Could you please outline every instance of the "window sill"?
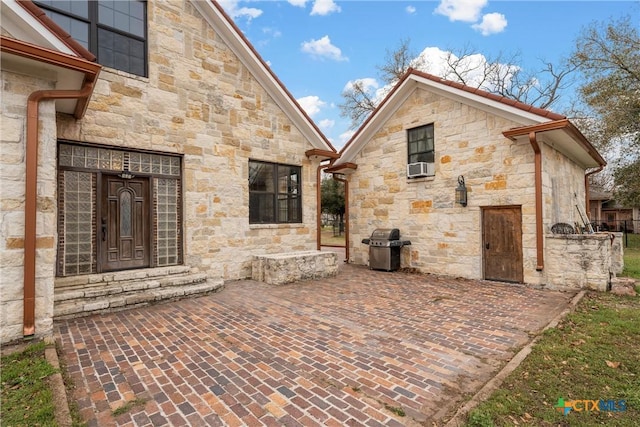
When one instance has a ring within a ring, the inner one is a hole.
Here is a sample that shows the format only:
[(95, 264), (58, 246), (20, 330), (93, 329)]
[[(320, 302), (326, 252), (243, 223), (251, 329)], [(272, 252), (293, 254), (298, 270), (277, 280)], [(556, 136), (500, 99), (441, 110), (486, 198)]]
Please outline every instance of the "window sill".
[(416, 178), (407, 178), (407, 183), (417, 183), (430, 182), (435, 180), (435, 175), (433, 176), (428, 176)]
[(151, 79), (147, 76), (141, 76), (136, 74), (130, 73), (126, 71), (113, 68), (107, 66), (103, 66), (103, 71), (109, 72), (117, 75), (123, 77), (140, 81), (145, 83), (149, 83)]
[(279, 223), (277, 224), (250, 224), (249, 227), (251, 229), (277, 229), (298, 228), (304, 228), (306, 224), (300, 223)]

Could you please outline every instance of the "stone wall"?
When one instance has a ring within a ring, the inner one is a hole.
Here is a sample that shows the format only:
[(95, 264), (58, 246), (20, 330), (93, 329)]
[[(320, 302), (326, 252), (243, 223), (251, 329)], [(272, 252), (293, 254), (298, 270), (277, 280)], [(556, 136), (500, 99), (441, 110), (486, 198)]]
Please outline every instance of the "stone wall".
[[(148, 44), (149, 76), (141, 77), (106, 68), (101, 72), (85, 116), (80, 121), (63, 114), (56, 115), (53, 101), (41, 102), (38, 193), (36, 295), (36, 335), (50, 334), (52, 328), (57, 232), (56, 153), (58, 140), (181, 154), (183, 158), (183, 209), (184, 263), (211, 278), (237, 279), (250, 277), (252, 255), (316, 249), (316, 173), (319, 162), (307, 159), (305, 152), (313, 147), (240, 61), (188, 1), (180, 2), (148, 2)], [(22, 338), (24, 217), (24, 160), (27, 96), (35, 90), (55, 88), (56, 77), (31, 68), (28, 73), (42, 76), (35, 78), (11, 71), (11, 64), (2, 63), (2, 147), (0, 159), (2, 218), (0, 229), (0, 317), (0, 342)], [(303, 222), (298, 224), (249, 225), (248, 159), (302, 166), (302, 190)]]
[[(545, 275), (536, 270), (535, 198), (534, 153), (529, 143), (511, 141), (502, 135), (502, 131), (523, 125), (488, 112), (418, 88), (391, 117), (366, 145), (355, 160), (359, 167), (350, 176), (350, 254), (352, 263), (368, 264), (368, 247), (359, 242), (377, 228), (400, 228), (402, 239), (411, 240), (412, 245), (402, 250), (402, 267), (413, 267), (425, 272), (478, 279), (483, 277), (482, 250), (482, 206), (521, 206), (524, 279), (525, 283), (542, 284)], [(543, 148), (543, 222), (546, 230), (559, 220), (576, 222), (576, 202), (584, 204), (584, 170), (541, 141)], [(409, 180), (406, 175), (407, 153), (407, 129), (435, 123), (435, 176)], [(468, 206), (455, 205), (455, 190), (459, 174), (464, 176), (468, 193)]]
[[(25, 172), (26, 108), (28, 96), (34, 91), (53, 88), (53, 80), (47, 77), (33, 78), (12, 70), (12, 64), (3, 62), (2, 75), (1, 145), (0, 154), (0, 207), (1, 220), (0, 224), (0, 342), (4, 343), (23, 336), (24, 236)], [(52, 333), (54, 272), (56, 232), (55, 163), (51, 161), (56, 155), (56, 134), (54, 101), (42, 101), (39, 108), (40, 120), (39, 132), (36, 234), (36, 284), (35, 317), (36, 335), (40, 337)]]
[(616, 270), (621, 270), (619, 264), (622, 253), (621, 248), (621, 233), (596, 233), (594, 234), (553, 235), (546, 235), (545, 282), (546, 287), (553, 289), (560, 289), (564, 290), (585, 288), (603, 291), (607, 291), (611, 278), (616, 275)]
[[(59, 121), (59, 136), (68, 140), (183, 154), (185, 263), (216, 278), (233, 279), (251, 277), (251, 256), (256, 253), (271, 253), (316, 249), (316, 171), (318, 163), (307, 159), (304, 153), (312, 147), (247, 69), (199, 14), (189, 2), (148, 2), (149, 36), (149, 78), (141, 78), (110, 69), (103, 70), (84, 119), (78, 122), (62, 116)], [(302, 166), (303, 182), (303, 220), (301, 224), (249, 225), (248, 159)]]

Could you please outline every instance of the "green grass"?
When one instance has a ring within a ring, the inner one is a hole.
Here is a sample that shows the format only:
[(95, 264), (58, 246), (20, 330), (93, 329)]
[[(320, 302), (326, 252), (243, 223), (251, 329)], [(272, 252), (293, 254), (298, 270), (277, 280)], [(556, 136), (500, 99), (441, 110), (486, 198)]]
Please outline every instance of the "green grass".
[(321, 234), (321, 245), (336, 246), (345, 246), (345, 235), (344, 231), (340, 236), (334, 236), (333, 230), (332, 226), (322, 227)]
[(626, 237), (629, 246), (624, 248), (624, 270), (622, 274), (623, 276), (632, 277), (636, 279), (640, 279), (640, 234), (628, 234)]
[(27, 347), (24, 351), (1, 357), (0, 393), (2, 409), (1, 424), (5, 426), (56, 426), (52, 393), (47, 378), (57, 371), (44, 358), (45, 346), (44, 342), (38, 342)]
[[(588, 293), (573, 311), (557, 327), (546, 331), (525, 360), (505, 381), (494, 394), (470, 413), (467, 420), (467, 426), (505, 426), (522, 425), (545, 426), (588, 426), (597, 425), (618, 426), (637, 426), (640, 418), (640, 365), (638, 359), (640, 345), (640, 297), (615, 296), (608, 293)], [(554, 408), (560, 398), (571, 400), (625, 400), (627, 410), (618, 412), (572, 411), (566, 416)]]

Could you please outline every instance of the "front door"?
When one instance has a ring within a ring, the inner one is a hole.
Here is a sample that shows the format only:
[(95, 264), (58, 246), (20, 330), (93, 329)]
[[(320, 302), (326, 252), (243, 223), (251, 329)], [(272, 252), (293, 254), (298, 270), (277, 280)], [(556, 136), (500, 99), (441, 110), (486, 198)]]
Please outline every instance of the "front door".
[(523, 282), (522, 228), (521, 215), (521, 207), (491, 207), (483, 209), (483, 241), (484, 279), (512, 282)]
[(102, 178), (101, 215), (99, 219), (98, 230), (101, 252), (101, 271), (108, 271), (148, 267), (150, 258), (150, 232), (149, 209), (150, 198), (149, 191), (149, 179), (144, 177), (135, 177), (130, 179), (122, 178), (116, 175), (105, 175)]

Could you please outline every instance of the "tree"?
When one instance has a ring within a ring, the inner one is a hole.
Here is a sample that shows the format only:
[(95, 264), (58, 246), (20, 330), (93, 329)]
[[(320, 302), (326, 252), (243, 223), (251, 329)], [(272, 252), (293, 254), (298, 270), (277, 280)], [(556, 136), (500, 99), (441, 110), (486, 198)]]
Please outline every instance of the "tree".
[(636, 161), (635, 163), (617, 168), (614, 173), (615, 186), (614, 195), (615, 199), (620, 205), (630, 207), (640, 207), (640, 161)]
[(638, 30), (631, 21), (631, 16), (607, 24), (595, 23), (585, 29), (577, 40), (572, 62), (584, 76), (584, 84), (579, 88), (583, 102), (591, 109), (590, 113), (598, 118), (602, 141), (605, 145), (615, 143), (616, 139), (623, 138), (632, 143), (627, 148), (637, 151), (640, 147), (640, 39)]
[(340, 223), (342, 223), (345, 211), (344, 184), (336, 180), (329, 176), (325, 176), (321, 182), (321, 212), (332, 215), (340, 220)]
[(579, 90), (581, 100), (586, 111), (582, 113), (581, 128), (590, 139), (610, 161), (614, 183), (613, 187), (616, 199), (623, 204), (630, 206), (640, 206), (640, 38), (638, 30), (631, 16), (607, 23), (594, 23), (583, 30), (576, 42), (576, 46), (571, 61), (581, 74), (584, 80)]
[[(475, 52), (468, 46), (456, 52), (450, 51), (446, 52), (435, 48), (428, 48), (417, 55), (410, 50), (409, 39), (403, 39), (394, 51), (387, 51), (383, 64), (377, 67), (380, 73), (379, 77), (384, 84), (383, 88), (379, 88), (369, 79), (361, 79), (349, 83), (342, 94), (344, 102), (340, 104), (341, 116), (351, 118), (351, 128), (357, 128), (375, 108), (382, 99), (410, 68), (435, 74), (444, 79), (458, 82), (542, 108), (550, 108), (559, 98), (563, 90), (571, 84), (570, 76), (575, 69), (576, 64), (565, 64), (559, 68), (550, 63), (545, 63), (542, 69), (534, 73), (527, 72), (517, 65), (520, 60), (518, 53), (507, 57), (501, 53), (491, 59)], [(433, 56), (437, 57), (437, 63), (433, 62)]]

